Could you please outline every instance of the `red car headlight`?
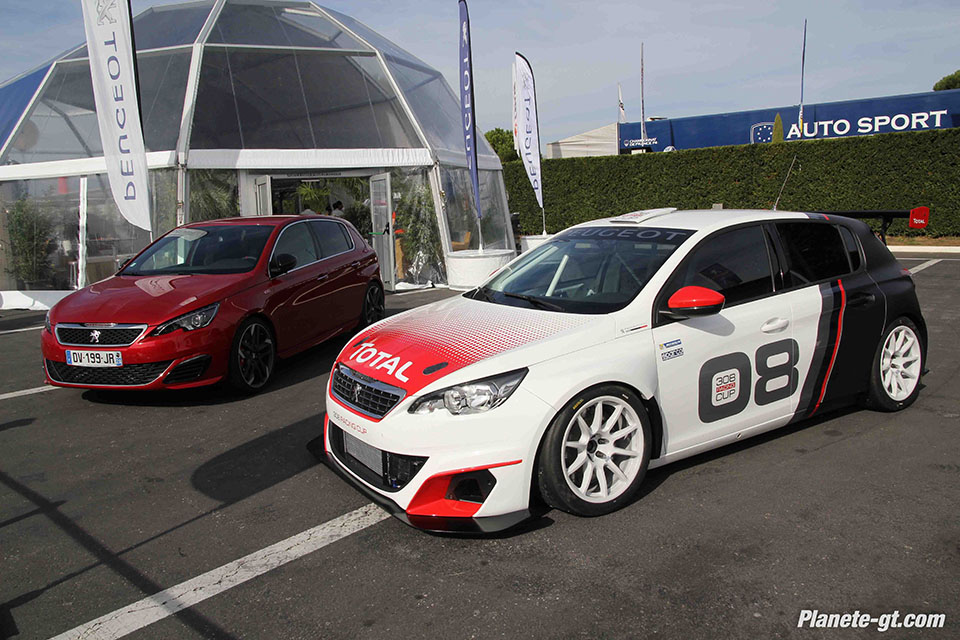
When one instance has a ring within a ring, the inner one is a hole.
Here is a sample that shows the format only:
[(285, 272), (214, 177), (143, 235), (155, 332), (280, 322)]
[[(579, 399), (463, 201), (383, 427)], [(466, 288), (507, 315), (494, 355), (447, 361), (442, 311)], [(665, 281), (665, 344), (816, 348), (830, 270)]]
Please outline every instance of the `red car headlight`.
[(219, 308), (219, 302), (180, 316), (160, 325), (149, 334), (152, 336), (158, 336), (165, 335), (177, 330), (181, 329), (185, 331), (190, 331), (208, 326), (214, 318)]

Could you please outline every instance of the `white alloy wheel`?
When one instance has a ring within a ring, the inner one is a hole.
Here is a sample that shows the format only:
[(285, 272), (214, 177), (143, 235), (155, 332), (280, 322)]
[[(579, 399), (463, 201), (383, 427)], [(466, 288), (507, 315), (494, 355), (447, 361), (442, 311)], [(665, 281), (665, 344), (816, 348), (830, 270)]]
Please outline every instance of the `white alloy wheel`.
[(882, 385), (885, 392), (892, 400), (900, 402), (910, 397), (919, 382), (921, 371), (921, 351), (920, 342), (915, 333), (909, 326), (901, 325), (895, 328), (889, 333), (882, 349), (880, 361), (880, 373)]
[(580, 406), (567, 426), (563, 436), (562, 467), (564, 477), (570, 489), (579, 498), (590, 503), (604, 503), (614, 500), (630, 487), (643, 466), (644, 436), (641, 420), (631, 405), (622, 398), (605, 395), (593, 399)]

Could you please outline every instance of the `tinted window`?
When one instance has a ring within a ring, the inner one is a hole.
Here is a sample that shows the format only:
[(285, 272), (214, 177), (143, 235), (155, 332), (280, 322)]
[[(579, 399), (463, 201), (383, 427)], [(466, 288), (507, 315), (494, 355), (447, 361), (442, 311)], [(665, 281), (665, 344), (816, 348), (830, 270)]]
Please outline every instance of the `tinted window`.
[(859, 247), (858, 243), (853, 234), (847, 227), (840, 227), (840, 232), (843, 240), (844, 246), (848, 254), (851, 270), (855, 271), (859, 269), (861, 262)]
[(156, 241), (122, 271), (122, 275), (201, 274), (219, 274), (247, 272), (254, 268), (274, 227), (263, 225), (211, 225), (209, 226), (178, 228)]
[(329, 221), (310, 221), (319, 241), (322, 256), (326, 257), (342, 253), (352, 249), (352, 243), (347, 236), (346, 228), (341, 224)]
[(785, 287), (792, 287), (834, 278), (844, 275), (850, 272), (846, 249), (836, 225), (819, 223), (790, 222), (776, 224), (786, 256), (785, 275)]
[(297, 260), (295, 268), (314, 262), (318, 259), (315, 243), (306, 224), (298, 223), (285, 228), (277, 242), (274, 252), (274, 256), (285, 253), (294, 256)]
[(612, 312), (623, 307), (633, 299), (681, 243), (692, 235), (693, 231), (645, 227), (590, 226), (572, 229), (562, 233), (549, 242), (529, 252), (509, 268), (501, 272), (482, 287), (466, 294), (471, 297), (499, 304), (534, 307), (566, 312), (596, 314)]
[(727, 305), (758, 298), (773, 293), (773, 279), (767, 246), (761, 226), (753, 226), (726, 232), (713, 236), (698, 245), (686, 263), (680, 269), (669, 287), (669, 294), (685, 286), (700, 286), (720, 292), (725, 296)]

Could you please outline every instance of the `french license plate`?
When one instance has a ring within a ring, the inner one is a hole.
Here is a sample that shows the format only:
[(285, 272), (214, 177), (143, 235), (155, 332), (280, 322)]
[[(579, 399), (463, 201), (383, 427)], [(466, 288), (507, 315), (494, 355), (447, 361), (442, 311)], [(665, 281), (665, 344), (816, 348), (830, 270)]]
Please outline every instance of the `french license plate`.
[(379, 475), (383, 474), (383, 460), (381, 451), (363, 442), (344, 431), (343, 434), (344, 447), (346, 452), (372, 471)]
[(66, 363), (71, 366), (98, 367), (123, 367), (121, 351), (88, 351), (66, 350)]

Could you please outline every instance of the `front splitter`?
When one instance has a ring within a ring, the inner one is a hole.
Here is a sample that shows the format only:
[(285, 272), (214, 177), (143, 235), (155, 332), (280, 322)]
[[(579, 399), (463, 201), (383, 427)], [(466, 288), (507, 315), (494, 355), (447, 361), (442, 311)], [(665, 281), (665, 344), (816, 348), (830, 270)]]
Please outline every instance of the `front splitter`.
[(506, 531), (533, 517), (533, 513), (527, 509), (517, 511), (501, 515), (471, 518), (467, 517), (426, 516), (409, 514), (393, 501), (354, 479), (332, 454), (325, 450), (322, 436), (308, 443), (307, 449), (340, 477), (394, 517), (414, 528), (432, 533), (477, 534), (493, 534)]

